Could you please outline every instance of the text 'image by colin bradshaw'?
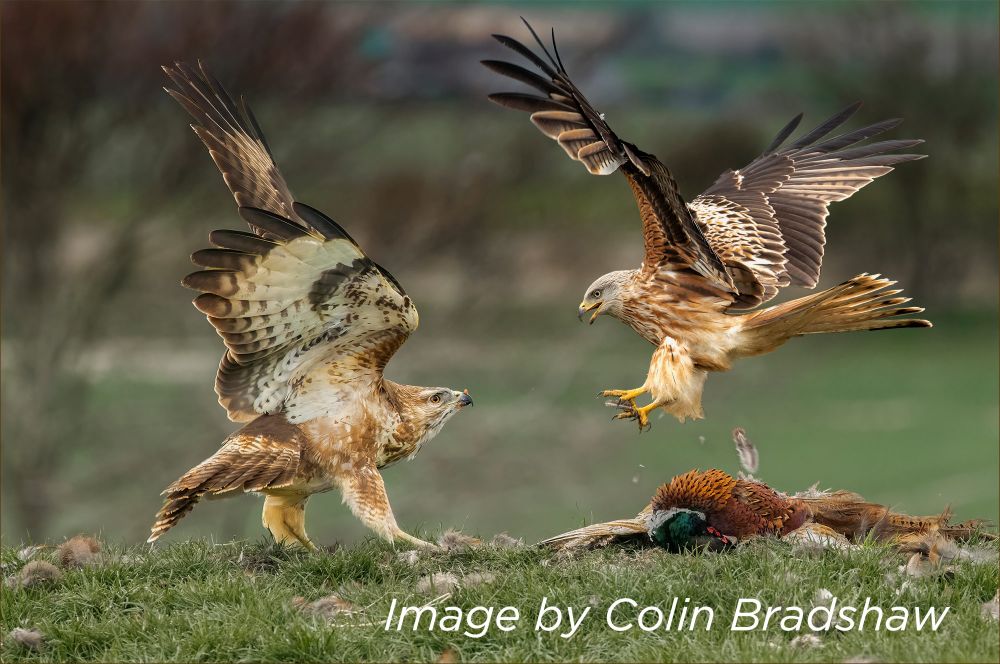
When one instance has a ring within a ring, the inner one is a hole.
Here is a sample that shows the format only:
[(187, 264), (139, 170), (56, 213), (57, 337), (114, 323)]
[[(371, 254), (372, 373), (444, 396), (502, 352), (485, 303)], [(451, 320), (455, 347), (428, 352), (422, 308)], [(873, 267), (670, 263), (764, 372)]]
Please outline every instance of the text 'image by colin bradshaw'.
[(1000, 660), (1000, 236), (1000, 6), (993, 0), (730, 0), (511, 2), (6, 0), (0, 4), (0, 169), (3, 262), (0, 328), (0, 662), (995, 662)]

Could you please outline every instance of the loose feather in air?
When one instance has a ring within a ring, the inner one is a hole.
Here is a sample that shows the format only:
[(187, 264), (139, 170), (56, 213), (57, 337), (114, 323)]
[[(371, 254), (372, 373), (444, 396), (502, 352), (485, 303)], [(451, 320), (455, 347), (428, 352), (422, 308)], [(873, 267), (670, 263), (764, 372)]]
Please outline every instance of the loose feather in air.
[(733, 430), (732, 435), (740, 462), (741, 466), (745, 472), (752, 475), (757, 472), (759, 464), (759, 456), (756, 447), (748, 437), (744, 429), (739, 426)]

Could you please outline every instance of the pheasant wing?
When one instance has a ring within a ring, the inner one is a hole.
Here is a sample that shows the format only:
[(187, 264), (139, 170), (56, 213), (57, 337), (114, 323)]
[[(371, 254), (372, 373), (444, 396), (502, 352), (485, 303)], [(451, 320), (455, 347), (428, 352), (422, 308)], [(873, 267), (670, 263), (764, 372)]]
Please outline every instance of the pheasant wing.
[(759, 519), (760, 531), (765, 532), (783, 534), (801, 525), (807, 514), (805, 506), (798, 500), (785, 498), (763, 483), (749, 480), (736, 480), (733, 492), (734, 499), (740, 506)]

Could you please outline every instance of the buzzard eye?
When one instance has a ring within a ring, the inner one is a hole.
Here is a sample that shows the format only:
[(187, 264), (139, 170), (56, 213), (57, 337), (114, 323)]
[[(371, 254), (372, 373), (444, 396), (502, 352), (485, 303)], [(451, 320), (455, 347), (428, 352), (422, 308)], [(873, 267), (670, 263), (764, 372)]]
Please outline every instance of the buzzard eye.
[(599, 298), (601, 295), (601, 290), (594, 290), (591, 294), (592, 298)]
[(440, 403), (442, 399), (440, 395), (441, 394), (435, 394), (430, 398), (430, 402), (433, 404), (438, 404)]

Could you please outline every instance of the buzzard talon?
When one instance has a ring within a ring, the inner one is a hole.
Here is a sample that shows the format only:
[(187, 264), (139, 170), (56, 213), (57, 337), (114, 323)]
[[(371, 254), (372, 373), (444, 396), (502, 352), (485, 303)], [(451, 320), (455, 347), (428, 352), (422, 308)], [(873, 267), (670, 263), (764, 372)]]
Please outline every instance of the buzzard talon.
[(411, 535), (401, 530), (393, 532), (394, 546), (397, 545), (431, 553), (443, 552), (443, 548), (431, 542), (426, 541)]

